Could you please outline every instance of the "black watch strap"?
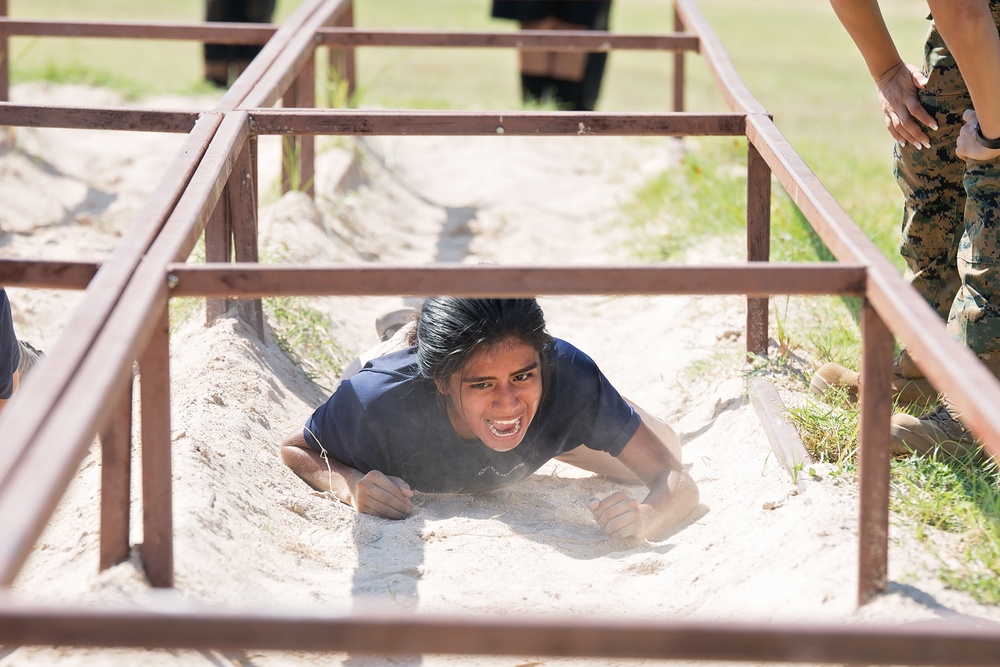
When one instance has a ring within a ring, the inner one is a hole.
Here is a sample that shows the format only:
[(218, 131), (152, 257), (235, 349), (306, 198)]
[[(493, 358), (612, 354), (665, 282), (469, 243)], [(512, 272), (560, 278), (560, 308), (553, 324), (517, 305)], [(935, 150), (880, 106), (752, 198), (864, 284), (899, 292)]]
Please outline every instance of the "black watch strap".
[(978, 143), (982, 146), (991, 149), (1000, 149), (1000, 138), (992, 139), (988, 139), (984, 136), (978, 123), (976, 124), (976, 138)]

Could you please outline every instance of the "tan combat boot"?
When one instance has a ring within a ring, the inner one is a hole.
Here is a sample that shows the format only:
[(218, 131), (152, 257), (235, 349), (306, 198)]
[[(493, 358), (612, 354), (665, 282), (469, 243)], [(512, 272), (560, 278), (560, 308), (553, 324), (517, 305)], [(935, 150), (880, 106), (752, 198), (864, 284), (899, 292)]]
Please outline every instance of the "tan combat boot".
[(891, 450), (893, 455), (926, 454), (941, 451), (956, 457), (963, 457), (971, 455), (982, 457), (982, 446), (958, 418), (958, 413), (945, 400), (934, 410), (918, 418), (905, 413), (898, 413), (891, 417)]
[[(925, 377), (905, 348), (894, 361), (893, 368), (892, 389), (894, 398), (898, 404), (907, 404), (926, 405), (938, 399), (938, 393)], [(857, 400), (860, 388), (860, 373), (834, 363), (827, 363), (817, 369), (810, 383), (810, 389), (817, 395), (822, 396), (829, 390), (835, 388), (846, 390), (851, 400)]]
[[(982, 445), (960, 420), (960, 414), (947, 398), (943, 398), (942, 403), (934, 410), (917, 418), (907, 414), (895, 414), (891, 420), (891, 445), (893, 454), (902, 455), (913, 453), (926, 454), (936, 451), (942, 451), (957, 457), (973, 455), (980, 459), (987, 457)], [(1000, 352), (985, 352), (979, 354), (980, 361), (996, 376), (1000, 377)]]

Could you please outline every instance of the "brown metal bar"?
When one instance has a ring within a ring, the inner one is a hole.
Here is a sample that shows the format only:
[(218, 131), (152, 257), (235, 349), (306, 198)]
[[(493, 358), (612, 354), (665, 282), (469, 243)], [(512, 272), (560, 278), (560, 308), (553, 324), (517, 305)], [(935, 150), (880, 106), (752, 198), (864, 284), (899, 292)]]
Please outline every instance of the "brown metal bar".
[(527, 50), (542, 49), (549, 51), (588, 51), (595, 52), (615, 50), (681, 51), (698, 51), (700, 43), (698, 36), (687, 34), (669, 34), (661, 35), (616, 33), (604, 31), (569, 30), (528, 30), (515, 32), (398, 30), (377, 30), (350, 28), (324, 27), (317, 31), (317, 41), (326, 46), (353, 47), (514, 48)]
[(445, 136), (449, 135), (596, 136), (658, 135), (665, 136), (742, 136), (745, 131), (745, 116), (737, 114), (652, 113), (640, 114), (615, 113), (527, 112), (477, 112), (354, 110), (335, 109), (307, 110), (279, 110), (255, 109), (251, 112), (251, 129), (255, 135), (422, 135)]
[[(341, 82), (346, 79), (348, 83), (347, 95), (348, 101), (352, 100), (356, 92), (357, 86), (356, 61), (356, 51), (352, 47), (336, 50), (331, 50), (330, 57), (331, 66), (339, 73)], [(354, 0), (347, 0), (344, 4), (342, 10), (336, 18), (334, 25), (341, 27), (354, 27)]]
[[(672, 96), (673, 104), (672, 110), (675, 112), (683, 112), (685, 108), (685, 50), (675, 50), (673, 58), (673, 92)], [(675, 7), (673, 10), (673, 26), (676, 33), (683, 33), (685, 28), (682, 16)], [(700, 49), (700, 40), (696, 50)]]
[[(284, 135), (281, 140), (281, 194), (286, 194), (293, 190), (293, 172), (301, 166), (300, 135)], [(302, 83), (301, 77), (296, 77), (284, 93), (282, 99), (282, 108), (300, 108), (300, 87)]]
[(164, 307), (140, 361), (140, 394), (142, 406), (142, 474), (143, 540), (141, 552), (146, 575), (152, 587), (171, 587), (173, 583), (173, 544), (170, 413), (169, 336), (169, 323), (168, 310)]
[[(770, 257), (771, 205), (771, 171), (754, 146), (748, 142), (747, 187), (747, 262), (768, 262)], [(765, 358), (768, 352), (769, 308), (769, 299), (765, 297), (748, 297), (747, 302), (746, 331), (746, 347), (748, 352)]]
[[(376, 30), (347, 27), (320, 27), (315, 34), (316, 44), (334, 47), (422, 47), (445, 48), (505, 48), (583, 51), (634, 50), (657, 51), (700, 51), (699, 36), (678, 31), (674, 34), (633, 34), (602, 31), (550, 30), (536, 30), (519, 32), (406, 30)], [(280, 28), (270, 24), (230, 23), (223, 22), (201, 23), (105, 21), (80, 21), (68, 22), (33, 19), (0, 19), (0, 35), (22, 37), (54, 37), (196, 41), (230, 44), (266, 44)]]
[(30, 288), (69, 289), (85, 290), (97, 272), (101, 264), (90, 262), (35, 260), (0, 258), (0, 285), (5, 285)]
[[(112, 310), (106, 314), (97, 314), (100, 329), (76, 367), (54, 362), (65, 349), (58, 344), (47, 362), (35, 372), (41, 374), (52, 368), (72, 373), (60, 386), (48, 387), (42, 374), (14, 399), (30, 406), (7, 425), (8, 409), (0, 415), (0, 433), (16, 433), (0, 450), (0, 527), (5, 539), (0, 541), (0, 585), (10, 585), (63, 493), (101, 424), (105, 423), (114, 407), (103, 398), (115, 390), (121, 375), (143, 352), (156, 331), (167, 308), (167, 288), (163, 280), (163, 266), (189, 255), (208, 220), (211, 200), (218, 200), (235, 160), (234, 152), (248, 140), (245, 114), (228, 114), (202, 159), (200, 152), (195, 159), (201, 162), (165, 224), (159, 230), (156, 239), (130, 277)], [(40, 424), (32, 424), (36, 418), (33, 403), (25, 400), (39, 386), (56, 393), (38, 406)], [(162, 561), (156, 574), (158, 583), (168, 585)], [(81, 339), (71, 335), (65, 339), (65, 348), (76, 347)], [(161, 409), (154, 395), (149, 411)], [(34, 427), (21, 433), (22, 422)], [(106, 265), (93, 281), (100, 282)], [(87, 313), (81, 305), (76, 313)], [(169, 443), (169, 424), (165, 428)]]
[[(0, 416), (0, 511), (0, 584), (9, 587), (77, 468), (100, 425), (105, 423), (114, 406), (102, 398), (116, 389), (122, 371), (137, 357), (121, 354), (141, 327), (107, 329), (112, 313), (139, 262), (170, 213), (204, 153), (207, 141), (213, 135), (222, 117), (209, 113), (201, 118), (150, 197), (91, 282), (83, 300), (70, 317), (64, 333), (52, 347), (47, 362), (34, 371), (33, 379), (15, 397), (17, 410), (5, 410)], [(112, 343), (96, 359), (92, 356), (101, 337), (111, 337)]]
[(893, 355), (893, 338), (891, 332), (869, 301), (864, 300), (862, 312), (862, 333), (863, 343), (861, 376), (859, 456), (859, 482), (860, 504), (858, 605), (866, 604), (885, 588), (887, 579), (890, 452), (889, 421), (892, 410), (891, 370)]
[(25, 105), (17, 105), (3, 101), (0, 105), (0, 125), (20, 127), (34, 127), (177, 133), (190, 133), (201, 113), (194, 111), (177, 111), (128, 108), (91, 108)]
[(7, 645), (48, 645), (90, 647), (130, 647), (369, 653), (374, 654), (430, 654), (579, 657), (661, 660), (890, 665), (968, 666), (994, 664), (1000, 651), (1000, 631), (991, 625), (938, 622), (907, 625), (838, 625), (615, 619), (502, 616), (439, 616), (392, 613), (356, 613), (349, 616), (265, 613), (177, 609), (177, 604), (166, 610), (53, 608), (7, 605), (0, 606), (0, 641)]
[(873, 276), (869, 288), (869, 297), (878, 312), (889, 324), (895, 334), (920, 362), (920, 367), (938, 390), (946, 394), (960, 412), (963, 421), (984, 445), (984, 449), (995, 459), (1000, 461), (1000, 422), (996, 407), (1000, 402), (1000, 384), (997, 379), (966, 346), (959, 342), (948, 332), (945, 325), (925, 301), (906, 285), (897, 274), (881, 274)]
[(320, 25), (313, 21), (321, 10), (326, 17), (335, 14), (346, 0), (304, 0), (296, 8), (225, 94), (216, 109), (224, 112), (238, 108), (269, 107), (274, 105), (294, 78), (294, 73), (301, 65), (298, 59), (302, 54), (316, 47), (311, 37)]
[(151, 40), (172, 40), (254, 45), (265, 44), (276, 32), (277, 26), (265, 24), (213, 22), (209, 23), (159, 23), (124, 21), (97, 21), (75, 20), (71, 22), (33, 19), (9, 19), (0, 19), (0, 35), (11, 36), (92, 38), (113, 38)]
[(99, 569), (103, 570), (127, 559), (129, 555), (131, 464), (132, 419), (132, 375), (130, 371), (122, 380), (117, 397), (117, 407), (100, 433), (102, 466), (101, 473), (100, 529), (100, 548)]
[[(310, 198), (315, 199), (315, 174), (316, 140), (314, 135), (302, 135), (300, 139), (298, 156), (299, 160), (299, 188), (308, 194)], [(298, 106), (313, 110), (316, 106), (316, 74), (315, 53), (307, 60), (299, 74), (297, 86), (298, 92)]]
[(288, 88), (305, 65), (307, 60), (314, 57), (316, 43), (314, 38), (318, 30), (334, 21), (350, 0), (315, 0), (311, 3), (306, 0), (293, 16), (296, 20), (286, 22), (275, 37), (284, 37), (286, 28), (288, 37), (284, 47), (267, 70), (261, 74), (260, 78), (239, 106), (244, 109), (273, 106)]
[(167, 267), (172, 296), (238, 296), (243, 297), (313, 295), (460, 295), (525, 296), (543, 294), (618, 294), (622, 295), (689, 294), (862, 294), (865, 286), (864, 268), (824, 263), (811, 265), (673, 266), (553, 266), (543, 267), (438, 265), (434, 266), (346, 266), (311, 267), (173, 264)]
[(768, 111), (749, 91), (739, 76), (723, 45), (702, 13), (695, 0), (675, 0), (674, 6), (688, 30), (699, 36), (700, 51), (716, 82), (718, 90), (732, 110), (750, 114), (770, 115)]
[[(204, 232), (205, 244), (205, 261), (211, 263), (229, 262), (232, 258), (232, 236), (231, 217), (228, 209), (230, 198), (224, 197), (217, 202)], [(206, 322), (209, 326), (218, 318), (224, 316), (228, 309), (228, 299), (209, 299), (206, 303)]]
[[(0, 102), (7, 102), (10, 98), (10, 48), (8, 36), (4, 33), (0, 31)], [(8, 12), (8, 0), (0, 0), (0, 19), (6, 19)]]
[(921, 368), (937, 389), (947, 394), (960, 410), (963, 420), (984, 443), (987, 451), (995, 458), (1000, 458), (1000, 423), (997, 419), (995, 406), (1000, 404), (1000, 384), (968, 349), (948, 333), (943, 323), (926, 302), (907, 283), (822, 185), (801, 158), (767, 118), (751, 115), (747, 119), (747, 138), (758, 150), (796, 205), (838, 261), (868, 266), (868, 299), (899, 340), (919, 358)]
[[(232, 218), (230, 226), (232, 230), (236, 262), (255, 263), (259, 262), (258, 247), (258, 209), (251, 157), (252, 151), (251, 141), (247, 141), (239, 155), (229, 180), (227, 191), (227, 210)], [(251, 327), (261, 341), (265, 340), (264, 335), (264, 319), (261, 299), (245, 299), (238, 302), (240, 315)]]

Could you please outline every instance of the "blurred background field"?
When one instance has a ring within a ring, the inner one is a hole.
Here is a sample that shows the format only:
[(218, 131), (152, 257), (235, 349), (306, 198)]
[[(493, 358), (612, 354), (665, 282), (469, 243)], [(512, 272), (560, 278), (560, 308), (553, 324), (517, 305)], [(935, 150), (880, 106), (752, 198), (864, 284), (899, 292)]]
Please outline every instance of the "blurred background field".
[[(717, 32), (749, 89), (774, 115), (777, 126), (847, 210), (894, 262), (899, 216), (899, 195), (890, 173), (891, 139), (884, 130), (871, 81), (860, 57), (825, 0), (701, 0), (701, 8)], [(509, 50), (395, 49), (363, 49), (359, 51), (359, 106), (401, 108), (508, 109), (520, 106), (515, 53)], [(12, 39), (13, 83), (39, 79), (88, 82), (115, 87), (131, 94), (202, 92), (200, 46), (181, 42), (42, 38)], [(514, 24), (489, 18), (490, 0), (355, 0), (356, 25), (370, 27), (513, 30)], [(671, 55), (646, 52), (612, 52), (598, 111), (655, 111), (669, 108)], [(13, 17), (106, 20), (200, 21), (204, 15), (201, 0), (9, 0), (9, 13)], [(620, 32), (656, 33), (672, 31), (672, 4), (667, 0), (615, 0), (610, 29)], [(922, 37), (927, 28), (926, 9), (902, 0), (881, 2), (905, 60), (919, 62)], [(688, 110), (721, 110), (725, 109), (699, 56), (688, 56)], [(279, 0), (275, 20), (282, 21), (302, 0)]]

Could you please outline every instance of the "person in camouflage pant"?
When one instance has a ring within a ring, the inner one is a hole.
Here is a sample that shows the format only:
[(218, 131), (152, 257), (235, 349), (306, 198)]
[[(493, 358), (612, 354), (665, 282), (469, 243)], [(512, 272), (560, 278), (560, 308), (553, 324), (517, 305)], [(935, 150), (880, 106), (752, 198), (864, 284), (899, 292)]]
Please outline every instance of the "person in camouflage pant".
[[(903, 62), (889, 36), (876, 0), (830, 0), (835, 11), (863, 55), (878, 88), (887, 128), (896, 140), (894, 173), (905, 199), (900, 251), (907, 264), (907, 279), (948, 324), (949, 330), (973, 350), (994, 374), (1000, 376), (1000, 236), (997, 217), (1000, 206), (1000, 149), (989, 139), (1000, 135), (1000, 0), (927, 0), (934, 17), (925, 43), (923, 71)], [(928, 452), (938, 449), (957, 455), (976, 453), (981, 449), (946, 398), (937, 408), (918, 419), (903, 413), (892, 416), (893, 453)], [(895, 362), (893, 388), (900, 403), (926, 402), (937, 395), (905, 349)], [(815, 374), (811, 387), (819, 393), (831, 386), (845, 386), (857, 392), (858, 374), (828, 363)]]

